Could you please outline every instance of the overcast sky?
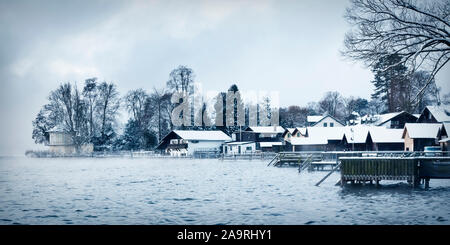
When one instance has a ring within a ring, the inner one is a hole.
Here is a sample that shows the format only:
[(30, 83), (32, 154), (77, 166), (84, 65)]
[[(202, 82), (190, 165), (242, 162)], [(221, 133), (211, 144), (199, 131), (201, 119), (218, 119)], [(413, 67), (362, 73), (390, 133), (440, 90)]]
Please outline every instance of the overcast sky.
[[(368, 98), (373, 89), (370, 81), (373, 77), (370, 71), (359, 63), (353, 63), (342, 58), (339, 53), (343, 46), (344, 33), (350, 28), (343, 17), (344, 11), (349, 4), (347, 0), (315, 1), (144, 1), (113, 1), (109, 0), (87, 1), (0, 0), (0, 81), (1, 85), (0, 154), (23, 154), (26, 149), (38, 149), (31, 138), (32, 121), (46, 100), (50, 90), (54, 89), (62, 82), (76, 82), (81, 87), (85, 78), (93, 77), (116, 83), (122, 95), (131, 89), (142, 88), (148, 90), (165, 86), (170, 71), (180, 65), (186, 65), (194, 70), (197, 82), (201, 82), (204, 90), (225, 91), (233, 82), (242, 90), (269, 90), (279, 91), (281, 105), (305, 105), (309, 102), (319, 100), (327, 90), (339, 91), (345, 96), (353, 95)], [(449, 92), (448, 79), (450, 73), (448, 67), (438, 77), (437, 83), (445, 92)]]

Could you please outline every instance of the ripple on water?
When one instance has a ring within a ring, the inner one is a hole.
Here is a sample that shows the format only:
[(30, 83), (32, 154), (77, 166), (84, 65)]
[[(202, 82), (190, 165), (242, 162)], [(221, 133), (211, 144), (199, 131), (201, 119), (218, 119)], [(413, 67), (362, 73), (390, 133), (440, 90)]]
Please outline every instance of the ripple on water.
[(54, 215), (47, 215), (43, 216), (34, 216), (37, 218), (57, 218), (60, 216)]
[(174, 201), (192, 201), (197, 199), (193, 198), (187, 197), (189, 198), (173, 198)]
[[(73, 224), (119, 224), (255, 224), (259, 223), (274, 224), (422, 224), (450, 224), (450, 206), (446, 204), (450, 198), (450, 182), (437, 180), (432, 182), (432, 188), (426, 191), (421, 189), (413, 190), (408, 184), (391, 184), (387, 182), (378, 188), (369, 185), (342, 188), (334, 185), (334, 180), (327, 180), (319, 190), (312, 185), (323, 177), (323, 173), (314, 173), (303, 172), (300, 179), (296, 169), (267, 167), (267, 162), (259, 161), (224, 164), (218, 161), (204, 160), (148, 159), (62, 159), (0, 158), (0, 176), (1, 182), (0, 189), (0, 224), (24, 223), (41, 224), (52, 223)], [(69, 171), (58, 171), (62, 166), (68, 166)], [(339, 174), (329, 176), (337, 179)]]

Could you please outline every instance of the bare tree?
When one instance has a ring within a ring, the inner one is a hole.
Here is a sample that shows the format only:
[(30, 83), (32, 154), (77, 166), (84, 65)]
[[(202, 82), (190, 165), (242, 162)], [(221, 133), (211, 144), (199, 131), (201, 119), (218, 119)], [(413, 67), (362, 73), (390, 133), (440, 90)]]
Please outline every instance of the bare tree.
[(147, 99), (149, 98), (148, 94), (142, 89), (135, 89), (137, 90), (133, 90), (129, 91), (125, 97), (125, 99), (126, 107), (128, 111), (133, 117), (134, 120), (140, 125), (142, 125), (142, 120), (144, 116)]
[(120, 106), (120, 98), (115, 84), (111, 83), (104, 82), (98, 85), (98, 97), (97, 106), (98, 114), (100, 118), (100, 135), (102, 139), (103, 144), (106, 138), (110, 137), (112, 132), (112, 123), (116, 121), (117, 112)]
[(97, 96), (98, 96), (97, 91), (97, 84), (96, 82), (97, 78), (90, 78), (85, 80), (85, 85), (83, 89), (83, 95), (86, 101), (86, 102), (88, 109), (88, 114), (89, 131), (89, 135), (91, 138), (95, 136), (95, 127), (94, 112), (96, 104)]
[(167, 117), (167, 113), (163, 113), (170, 107), (170, 103), (171, 93), (164, 89), (159, 90), (155, 88), (154, 87), (153, 92), (150, 96), (156, 114), (157, 123), (156, 121), (157, 126), (158, 136), (158, 142), (161, 140), (163, 135), (167, 133), (168, 133), (169, 125), (163, 125), (166, 124), (170, 124), (167, 122), (171, 119)]
[(339, 119), (343, 119), (344, 116), (342, 112), (344, 108), (344, 105), (343, 98), (338, 91), (330, 92), (332, 91), (325, 93), (324, 97), (319, 101), (319, 108), (321, 113), (326, 113), (331, 116)]
[(292, 105), (286, 108), (280, 108), (280, 125), (286, 128), (291, 128), (305, 126), (307, 120), (308, 108), (295, 105)]
[(411, 73), (420, 69), (429, 71), (430, 75), (428, 80), (415, 96), (411, 97), (411, 104), (416, 106), (429, 85), (434, 82), (434, 78), (441, 68), (447, 64), (450, 58), (450, 0), (435, 1), (393, 0), (351, 0), (352, 6), (346, 10), (345, 18), (356, 28), (347, 33), (345, 38), (343, 55), (356, 60), (364, 61), (366, 65), (372, 66), (378, 61), (394, 54), (401, 57), (400, 61), (392, 66), (403, 64), (408, 67)]
[(179, 67), (171, 71), (169, 80), (167, 82), (167, 87), (173, 91), (171, 92), (185, 92), (189, 94), (191, 94), (193, 91), (194, 73), (192, 69), (185, 66), (179, 66)]

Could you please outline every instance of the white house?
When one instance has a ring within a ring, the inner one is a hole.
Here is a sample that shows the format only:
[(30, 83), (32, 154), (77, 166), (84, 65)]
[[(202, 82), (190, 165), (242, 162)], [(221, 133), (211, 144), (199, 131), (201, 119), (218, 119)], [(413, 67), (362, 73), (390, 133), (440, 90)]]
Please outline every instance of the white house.
[(239, 154), (248, 154), (255, 153), (256, 151), (256, 143), (254, 142), (238, 142), (234, 141), (236, 142), (226, 142), (223, 146), (223, 153), (226, 154), (236, 155)]
[(219, 130), (207, 130), (203, 131), (187, 130), (173, 130), (162, 139), (160, 143), (156, 149), (163, 150), (168, 154), (175, 156), (192, 156), (197, 151), (220, 151), (223, 144), (227, 142), (231, 141), (231, 137), (230, 137), (223, 132)]
[(319, 120), (315, 122), (315, 123), (310, 126), (312, 127), (343, 127), (344, 125), (345, 124), (341, 122), (335, 118), (331, 116), (327, 115), (325, 116), (324, 116)]

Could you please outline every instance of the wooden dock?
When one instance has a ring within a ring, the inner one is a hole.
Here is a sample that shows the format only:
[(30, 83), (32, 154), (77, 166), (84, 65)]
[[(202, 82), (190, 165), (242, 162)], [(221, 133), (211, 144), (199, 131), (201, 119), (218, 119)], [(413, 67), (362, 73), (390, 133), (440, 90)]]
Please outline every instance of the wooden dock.
[(259, 152), (255, 153), (251, 153), (231, 154), (224, 154), (222, 153), (219, 158), (221, 160), (229, 160), (233, 161), (242, 160), (270, 160), (268, 159), (273, 160), (276, 156), (278, 154), (271, 152)]
[(381, 180), (395, 180), (406, 181), (413, 186), (419, 186), (421, 182), (425, 182), (425, 187), (428, 188), (430, 179), (436, 178), (445, 179), (450, 179), (450, 157), (430, 157), (421, 156), (417, 157), (406, 157), (402, 158), (396, 157), (344, 157), (340, 158), (341, 165), (340, 167), (341, 177), (340, 184), (343, 186), (350, 182), (351, 183), (360, 183), (365, 184), (368, 182), (378, 185)]
[(297, 167), (299, 172), (306, 170), (329, 170), (330, 172), (316, 184), (317, 187), (321, 183), (335, 171), (340, 171), (341, 177), (339, 184), (343, 186), (349, 183), (362, 183), (360, 184), (372, 183), (379, 184), (381, 180), (393, 180), (406, 181), (413, 186), (417, 186), (424, 182), (426, 188), (428, 188), (430, 179), (450, 179), (450, 152), (441, 152), (437, 154), (426, 152), (381, 151), (375, 151), (347, 152), (280, 152), (269, 162), (268, 166), (272, 165), (278, 167), (288, 166)]

